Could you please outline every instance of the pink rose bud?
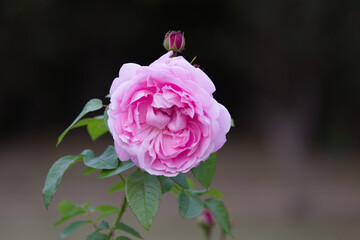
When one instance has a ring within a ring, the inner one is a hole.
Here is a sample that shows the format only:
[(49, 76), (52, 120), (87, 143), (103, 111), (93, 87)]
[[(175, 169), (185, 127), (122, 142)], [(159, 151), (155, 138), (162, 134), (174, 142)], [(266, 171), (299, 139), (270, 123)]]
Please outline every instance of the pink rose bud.
[(180, 31), (170, 31), (166, 33), (163, 43), (164, 48), (169, 51), (171, 50), (175, 53), (180, 52), (184, 49), (185, 45), (185, 39), (183, 33)]
[(214, 224), (215, 222), (215, 220), (213, 215), (211, 211), (210, 210), (205, 208), (201, 215), (197, 219), (199, 223), (204, 225), (206, 226), (210, 226)]

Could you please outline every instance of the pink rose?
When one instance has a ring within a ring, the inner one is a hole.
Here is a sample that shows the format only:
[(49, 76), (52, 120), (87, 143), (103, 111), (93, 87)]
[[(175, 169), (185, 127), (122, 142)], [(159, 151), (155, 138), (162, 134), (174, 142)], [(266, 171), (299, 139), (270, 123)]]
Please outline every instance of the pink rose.
[(171, 50), (149, 66), (142, 66), (131, 63), (125, 64), (120, 68), (119, 77), (114, 79), (110, 91), (111, 101), (108, 113), (109, 117), (108, 124), (114, 139), (114, 143), (117, 154), (121, 161), (126, 161), (130, 159), (141, 169), (153, 175), (175, 176), (180, 172), (184, 173), (197, 166), (208, 158), (210, 154), (221, 148), (226, 141), (226, 133), (230, 130), (231, 119), (228, 110), (213, 98), (212, 94), (215, 90), (215, 86), (206, 74), (201, 70), (193, 66), (181, 56), (171, 58)]

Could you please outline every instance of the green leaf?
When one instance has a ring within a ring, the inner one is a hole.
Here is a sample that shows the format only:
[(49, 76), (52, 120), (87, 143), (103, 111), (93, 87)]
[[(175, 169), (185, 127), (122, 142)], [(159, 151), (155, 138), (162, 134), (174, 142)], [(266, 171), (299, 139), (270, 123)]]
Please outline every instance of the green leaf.
[(159, 178), (161, 186), (161, 190), (162, 194), (164, 194), (168, 192), (172, 189), (175, 184), (175, 182), (171, 180), (167, 177), (163, 176), (159, 176)]
[(119, 208), (114, 206), (108, 205), (102, 205), (98, 206), (95, 210), (96, 211), (106, 212), (108, 211), (115, 210), (113, 209), (119, 210)]
[(115, 239), (117, 240), (131, 240), (131, 239), (125, 236), (120, 236)]
[(210, 189), (204, 194), (211, 196), (221, 199), (223, 197), (223, 193), (217, 190), (210, 188), (212, 189)]
[(181, 188), (180, 193), (178, 199), (179, 208), (179, 212), (182, 218), (195, 218), (201, 215), (202, 211), (203, 213), (204, 206), (201, 200), (198, 196), (194, 195), (187, 195)]
[(104, 124), (106, 128), (107, 128), (110, 133), (111, 133), (109, 128), (108, 123), (109, 116), (108, 115), (109, 105), (108, 105), (105, 110), (104, 113)]
[(54, 163), (50, 169), (46, 178), (44, 188), (43, 187), (42, 193), (44, 201), (44, 202), (47, 209), (57, 189), (62, 177), (66, 170), (72, 166), (72, 165), (81, 160), (81, 157), (77, 156), (66, 156), (59, 159)]
[(99, 175), (98, 178), (105, 178), (113, 176), (121, 173), (135, 166), (135, 165), (131, 160), (127, 160), (129, 161), (121, 162), (121, 161), (116, 169), (108, 170), (102, 170)]
[(86, 166), (98, 169), (113, 169), (117, 168), (119, 162), (118, 159), (114, 146), (108, 146), (108, 148), (98, 157), (94, 157), (94, 154), (89, 152), (86, 153), (83, 160)]
[(60, 219), (53, 224), (53, 226), (56, 226), (76, 216), (81, 215), (86, 213), (85, 209), (84, 211), (81, 207), (78, 208), (73, 210), (69, 212)]
[(110, 240), (110, 237), (107, 235), (103, 233), (102, 233), (97, 232), (93, 233), (87, 236), (86, 240)]
[(222, 198), (223, 196), (223, 194), (219, 191), (214, 189), (210, 189), (206, 190), (206, 189), (201, 190), (197, 190), (189, 189), (186, 191), (190, 194), (199, 196), (203, 195), (214, 196), (212, 197)]
[(94, 121), (93, 121), (87, 125), (87, 130), (93, 141), (94, 141), (101, 136), (108, 132), (108, 128), (106, 126), (104, 121), (104, 117), (102, 115), (101, 118), (94, 118)]
[(200, 196), (205, 194), (209, 191), (205, 189), (201, 190), (188, 189), (187, 192), (192, 195), (195, 195)]
[(185, 175), (183, 173), (179, 173), (176, 177), (171, 177), (172, 180), (179, 185), (184, 188), (187, 189), (189, 188), (189, 186), (186, 179)]
[(96, 171), (97, 169), (89, 167), (84, 171), (81, 173), (84, 175), (89, 175)]
[(87, 130), (92, 140), (94, 141), (101, 136), (108, 132), (108, 130), (106, 126), (105, 127), (104, 116), (96, 116), (98, 117), (90, 118), (86, 118), (81, 120), (71, 128), (83, 127), (81, 126), (87, 126)]
[(100, 215), (97, 219), (97, 221), (99, 221), (106, 217), (114, 214), (117, 214), (121, 211), (118, 209), (114, 209), (112, 210), (108, 210), (110, 211), (102, 212), (104, 213)]
[(212, 198), (205, 200), (204, 204), (206, 208), (208, 208), (213, 214), (215, 218), (223, 230), (231, 236), (233, 237), (231, 230), (229, 216), (228, 212), (224, 204), (220, 199), (215, 198)]
[(161, 188), (159, 179), (155, 176), (139, 171), (138, 171), (131, 174), (127, 179), (125, 189), (127, 200), (131, 209), (142, 225), (148, 231), (153, 220), (158, 210), (160, 204), (161, 196)]
[(109, 194), (111, 194), (115, 192), (120, 191), (125, 189), (125, 182), (123, 181), (122, 181), (115, 183), (108, 191)]
[(137, 238), (142, 239), (143, 239), (142, 237), (136, 230), (129, 226), (121, 222), (116, 225), (116, 229), (122, 230), (123, 231)]
[(98, 217), (97, 221), (99, 221), (104, 218), (110, 215), (119, 213), (120, 211), (120, 209), (116, 207), (109, 205), (102, 205), (98, 206), (95, 210), (96, 211), (100, 211), (104, 213), (102, 214)]
[(64, 216), (70, 212), (76, 209), (79, 209), (80, 207), (80, 206), (69, 201), (61, 201), (58, 206), (58, 209), (60, 213), (61, 213), (63, 217)]
[(82, 207), (82, 209), (86, 210), (84, 211), (89, 211), (93, 213), (95, 210), (96, 209), (94, 209), (90, 206), (90, 202), (86, 202)]
[(188, 177), (186, 177), (186, 180), (189, 187), (189, 189), (195, 189), (195, 186), (193, 181), (191, 181), (193, 180)]
[(102, 101), (98, 99), (93, 99), (89, 101), (88, 101), (81, 112), (80, 113), (77, 117), (65, 131), (60, 135), (58, 139), (57, 146), (59, 145), (64, 137), (67, 133), (67, 132), (71, 130), (78, 121), (87, 113), (95, 111), (101, 108), (102, 108)]
[(235, 124), (233, 119), (231, 117), (231, 127), (235, 127)]
[(109, 229), (110, 228), (109, 224), (106, 220), (102, 220), (104, 221), (101, 221), (99, 225), (97, 226), (96, 230), (99, 231), (105, 229)]
[(64, 238), (71, 233), (75, 231), (82, 226), (86, 224), (92, 223), (91, 222), (91, 220), (86, 220), (88, 221), (80, 221), (74, 222), (72, 223), (63, 230), (60, 236), (62, 237), (60, 238)]
[(200, 163), (198, 167), (194, 168), (191, 170), (194, 176), (200, 183), (202, 185), (206, 188), (208, 188), (210, 185), (212, 181), (214, 174), (215, 174), (217, 157), (217, 152), (210, 154), (209, 158), (205, 161)]
[[(180, 192), (179, 189), (178, 189), (179, 188), (181, 187), (179, 185), (174, 183), (174, 185), (171, 189), (170, 192), (178, 196)], [(176, 185), (177, 186), (179, 187), (177, 188)]]

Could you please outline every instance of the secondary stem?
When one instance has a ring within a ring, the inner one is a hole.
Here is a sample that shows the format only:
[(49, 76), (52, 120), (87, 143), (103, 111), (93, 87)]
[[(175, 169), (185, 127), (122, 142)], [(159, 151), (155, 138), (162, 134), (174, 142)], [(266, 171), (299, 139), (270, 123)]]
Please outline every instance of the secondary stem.
[(92, 219), (92, 217), (91, 212), (87, 211), (87, 214), (91, 222), (91, 223), (96, 230), (97, 226)]
[(111, 238), (113, 236), (115, 228), (116, 228), (116, 226), (120, 221), (124, 213), (127, 206), (127, 202), (126, 195), (124, 195), (124, 197), (122, 205), (119, 213), (116, 219), (113, 224), (113, 226), (110, 231), (109, 236)]

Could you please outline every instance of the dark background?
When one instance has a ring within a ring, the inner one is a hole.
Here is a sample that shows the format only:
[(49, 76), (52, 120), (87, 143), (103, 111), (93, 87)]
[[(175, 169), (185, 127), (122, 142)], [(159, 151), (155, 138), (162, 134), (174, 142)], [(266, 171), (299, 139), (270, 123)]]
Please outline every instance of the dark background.
[[(216, 84), (215, 98), (228, 108), (236, 125), (228, 136), (229, 141), (222, 151), (225, 165), (232, 165), (236, 178), (228, 178), (225, 166), (219, 168), (218, 180), (230, 196), (224, 198), (234, 209), (234, 219), (250, 226), (236, 231), (247, 235), (247, 239), (260, 239), (250, 231), (264, 230), (264, 225), (254, 225), (244, 220), (244, 216), (267, 223), (280, 220), (307, 223), (309, 219), (317, 219), (317, 223), (330, 222), (360, 223), (359, 191), (360, 95), (360, 1), (329, 1), (325, 0), (303, 1), (237, 1), (233, 0), (211, 1), (194, 0), (188, 1), (142, 0), (109, 2), (101, 1), (35, 0), (0, 0), (0, 159), (1, 169), (29, 169), (35, 172), (24, 178), (40, 192), (48, 168), (58, 157), (81, 149), (68, 147), (78, 143), (66, 138), (70, 143), (59, 150), (55, 149), (56, 137), (69, 125), (90, 98), (100, 98), (106, 101), (105, 97), (122, 64), (129, 62), (148, 65), (165, 53), (162, 44), (164, 34), (169, 30), (181, 30), (185, 32), (186, 46), (183, 56), (189, 61), (197, 55), (196, 62)], [(302, 235), (293, 233), (291, 228), (281, 225), (285, 232), (274, 226), (275, 237)], [(13, 189), (4, 184), (0, 190), (8, 197), (2, 200), (15, 207), (11, 195)], [(72, 136), (85, 145), (90, 143), (80, 137), (86, 132), (79, 131)], [(274, 191), (261, 187), (274, 178)], [(14, 176), (4, 174), (2, 183), (12, 181)], [(334, 188), (312, 188), (317, 182)], [(319, 235), (308, 233), (306, 239), (320, 239)], [(255, 210), (260, 206), (269, 206), (261, 214)], [(41, 167), (34, 169), (25, 164), (30, 162)], [(344, 197), (336, 200), (331, 197), (338, 194)], [(38, 219), (43, 219), (50, 213), (44, 212)], [(38, 196), (32, 200), (40, 203), (42, 199)], [(14, 186), (21, 188), (24, 179)], [(254, 200), (264, 200), (254, 205)], [(10, 239), (14, 235), (3, 235)], [(322, 200), (330, 204), (324, 206)]]
[(107, 93), (112, 81), (123, 63), (132, 62), (147, 66), (165, 52), (161, 44), (165, 33), (171, 29), (185, 31), (186, 49), (183, 55), (189, 60), (198, 55), (197, 61), (217, 86), (216, 98), (228, 108), (236, 122), (236, 131), (256, 135), (262, 135), (265, 117), (274, 119), (277, 115), (284, 115), (291, 121), (300, 121), (311, 139), (335, 148), (356, 148), (359, 144), (360, 70), (359, 66), (360, 46), (360, 3), (356, 1), (220, 1), (120, 1), (109, 3), (94, 1), (81, 2), (71, 1), (41, 1), (3, 0), (1, 10), (0, 40), (1, 60), (0, 120), (2, 136), (25, 131), (69, 124), (89, 98), (103, 98)]

